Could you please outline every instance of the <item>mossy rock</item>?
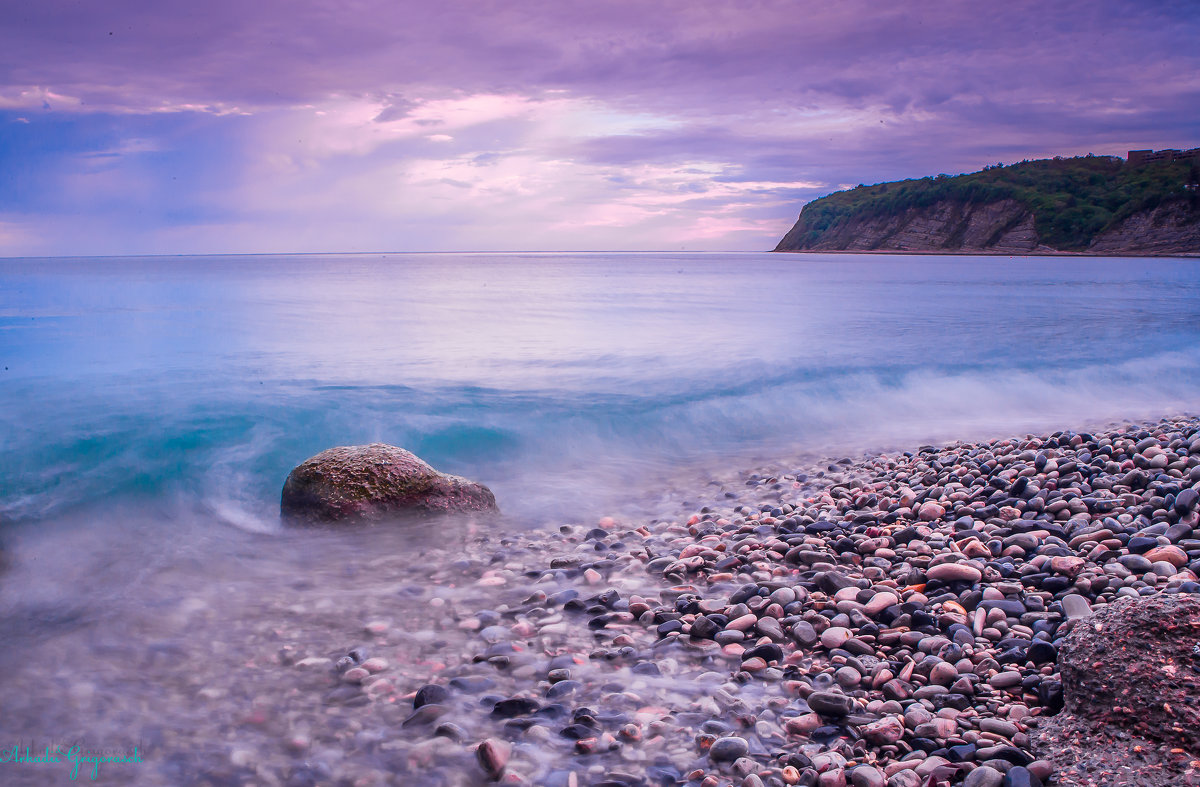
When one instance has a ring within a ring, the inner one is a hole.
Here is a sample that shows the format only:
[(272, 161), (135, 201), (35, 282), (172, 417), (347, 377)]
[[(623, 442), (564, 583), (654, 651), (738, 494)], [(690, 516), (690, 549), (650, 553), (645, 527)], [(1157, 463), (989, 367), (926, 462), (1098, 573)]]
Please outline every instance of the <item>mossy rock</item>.
[(307, 460), (291, 471), (282, 489), (281, 514), (287, 524), (307, 525), (380, 522), (414, 514), (422, 515), (448, 513), (492, 512), (498, 511), (493, 493), (485, 486), (461, 477), (441, 473), (410, 452), (394, 446), (378, 443), (362, 446), (345, 446), (328, 449)]

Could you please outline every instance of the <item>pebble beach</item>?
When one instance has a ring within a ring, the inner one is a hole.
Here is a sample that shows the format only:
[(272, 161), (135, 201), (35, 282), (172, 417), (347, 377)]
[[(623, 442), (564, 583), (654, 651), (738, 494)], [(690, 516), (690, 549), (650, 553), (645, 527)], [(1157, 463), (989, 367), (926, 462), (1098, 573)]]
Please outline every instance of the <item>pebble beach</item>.
[[(99, 783), (252, 785), (683, 785), (913, 787), (1066, 784), (1191, 784), (1200, 781), (1191, 753), (1127, 737), (1124, 755), (1063, 762), (1038, 736), (1064, 703), (1059, 654), (1063, 638), (1097, 611), (1135, 599), (1200, 594), (1200, 533), (1196, 533), (1200, 458), (1200, 419), (1180, 419), (917, 448), (905, 452), (765, 466), (717, 479), (672, 502), (679, 514), (633, 522), (609, 518), (505, 535), (486, 521), (447, 521), (425, 539), (379, 527), (323, 543), (321, 563), (273, 593), (251, 574), (163, 604), (132, 624), (144, 645), (109, 644), (86, 677), (71, 670), (71, 651), (95, 646), (98, 633), (88, 627), (41, 642), (41, 661), (14, 666), (5, 722), (25, 732), (94, 734), (97, 718), (140, 748), (143, 764), (103, 766)], [(11, 784), (39, 784), (44, 770), (7, 769)]]

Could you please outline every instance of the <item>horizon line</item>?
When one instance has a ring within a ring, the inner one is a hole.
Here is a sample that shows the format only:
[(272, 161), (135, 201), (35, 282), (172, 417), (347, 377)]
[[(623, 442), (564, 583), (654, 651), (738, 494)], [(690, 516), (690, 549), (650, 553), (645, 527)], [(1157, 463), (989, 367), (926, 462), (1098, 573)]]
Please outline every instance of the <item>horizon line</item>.
[(475, 254), (502, 255), (535, 254), (653, 254), (686, 252), (692, 254), (744, 254), (775, 253), (772, 249), (755, 250), (737, 249), (719, 250), (656, 249), (622, 250), (590, 249), (563, 249), (559, 250), (488, 250), (422, 251), (418, 250), (402, 251), (363, 251), (277, 252), (134, 253), (128, 254), (52, 254), (30, 255), (0, 255), (0, 260), (85, 259), (164, 258), (189, 257), (242, 257), (265, 256), (375, 256), (427, 254), (436, 255)]

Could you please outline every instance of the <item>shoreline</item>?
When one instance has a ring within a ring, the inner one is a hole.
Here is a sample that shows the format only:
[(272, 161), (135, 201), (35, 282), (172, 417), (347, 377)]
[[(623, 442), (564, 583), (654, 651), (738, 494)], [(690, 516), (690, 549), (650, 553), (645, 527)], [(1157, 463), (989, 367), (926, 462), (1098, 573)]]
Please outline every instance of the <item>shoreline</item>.
[[(141, 744), (142, 765), (105, 767), (107, 777), (169, 785), (186, 773), (291, 784), (346, 780), (358, 784), (704, 785), (869, 785), (1094, 783), (1134, 772), (1142, 785), (1177, 784), (1197, 773), (1146, 744), (1125, 760), (1099, 746), (1078, 755), (1097, 766), (1085, 775), (1038, 742), (1064, 692), (1056, 658), (1078, 615), (1142, 596), (1169, 598), (1195, 595), (1200, 557), (1193, 506), (1177, 496), (1200, 482), (1200, 419), (1183, 417), (931, 446), (850, 457), (768, 462), (712, 478), (703, 487), (665, 490), (659, 508), (678, 500), (677, 514), (648, 520), (569, 522), (552, 531), (491, 532), (486, 521), (447, 521), (423, 542), (382, 530), (259, 537), (274, 550), (312, 549), (281, 587), (270, 586), (248, 562), (227, 582), (166, 575), (163, 587), (188, 587), (176, 598), (145, 589), (159, 604), (137, 609), (138, 641), (121, 651), (110, 641), (80, 675), (80, 649), (105, 633), (87, 625), (34, 644), (38, 656), (7, 675), (10, 719), (28, 737), (77, 734), (111, 747), (126, 741), (93, 740), (99, 706)], [(14, 784), (36, 783), (41, 772), (8, 766)], [(119, 709), (134, 676), (149, 692)], [(202, 657), (175, 650), (198, 641), (210, 642)], [(1175, 501), (1156, 493), (1176, 478)], [(202, 719), (185, 711), (200, 702)]]

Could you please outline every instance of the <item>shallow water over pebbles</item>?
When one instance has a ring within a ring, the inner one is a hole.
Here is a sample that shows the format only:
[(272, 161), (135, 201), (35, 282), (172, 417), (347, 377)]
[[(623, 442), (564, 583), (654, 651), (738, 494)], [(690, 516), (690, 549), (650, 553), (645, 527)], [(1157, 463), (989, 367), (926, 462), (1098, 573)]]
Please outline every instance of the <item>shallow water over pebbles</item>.
[[(8, 606), (0, 688), (6, 698), (4, 723), (22, 731), (22, 746), (62, 745), (141, 754), (141, 763), (100, 765), (99, 778), (113, 784), (480, 785), (495, 781), (543, 785), (882, 785), (957, 784), (967, 772), (1011, 773), (1008, 783), (1040, 784), (1052, 766), (1029, 752), (1039, 717), (1062, 706), (1056, 659), (1061, 636), (1093, 605), (1154, 594), (1198, 593), (1200, 429), (1190, 418), (1093, 434), (1066, 432), (885, 456), (789, 463), (710, 479), (705, 495), (681, 503), (676, 492), (642, 502), (668, 516), (569, 523), (552, 532), (508, 529), (503, 521), (441, 520), (433, 526), (183, 537), (139, 570), (118, 552), (89, 551), (83, 579), (106, 569), (130, 574), (128, 593), (90, 598), (84, 593)], [(24, 563), (66, 572), (81, 554), (58, 555), (45, 535), (23, 546)], [(48, 766), (4, 764), (13, 784), (42, 784)]]
[[(646, 572), (649, 530), (609, 520), (564, 525), (553, 532), (508, 529), (503, 521), (444, 520), (345, 532), (302, 531), (275, 533), (176, 531), (169, 540), (143, 524), (137, 537), (159, 541), (152, 566), (108, 544), (35, 535), (19, 542), (22, 560), (5, 581), (27, 585), (21, 601), (4, 605), (0, 677), (4, 730), (37, 753), (44, 745), (77, 742), (85, 749), (128, 751), (136, 745), (144, 764), (102, 764), (98, 784), (480, 784), (488, 781), (471, 748), (480, 740), (520, 734), (490, 709), (498, 699), (529, 696), (545, 707), (537, 721), (550, 725), (521, 735), (506, 772), (543, 784), (566, 784), (572, 770), (587, 783), (613, 772), (672, 777), (698, 757), (693, 736), (706, 721), (710, 732), (727, 731), (747, 700), (729, 692), (728, 673), (738, 660), (721, 654), (711, 642), (653, 650), (654, 632), (622, 612), (639, 593), (657, 602), (675, 597), (660, 576)], [(597, 735), (607, 730), (612, 739), (583, 744), (557, 734), (579, 709), (593, 708)], [(614, 589), (620, 597), (604, 630), (590, 628), (580, 601)], [(452, 697), (429, 719), (413, 712), (413, 693), (433, 682), (451, 687)], [(7, 766), (5, 784), (44, 784), (54, 766)], [(352, 651), (371, 673), (361, 682), (341, 678), (334, 665)], [(85, 585), (108, 571), (127, 578), (122, 590), (89, 595)], [(659, 509), (679, 505), (669, 493), (656, 501)], [(568, 669), (553, 686), (546, 680), (551, 669)], [(596, 752), (579, 756), (579, 745), (596, 745)], [(57, 575), (54, 583), (38, 582), (47, 570)], [(748, 686), (747, 698), (763, 692)]]

